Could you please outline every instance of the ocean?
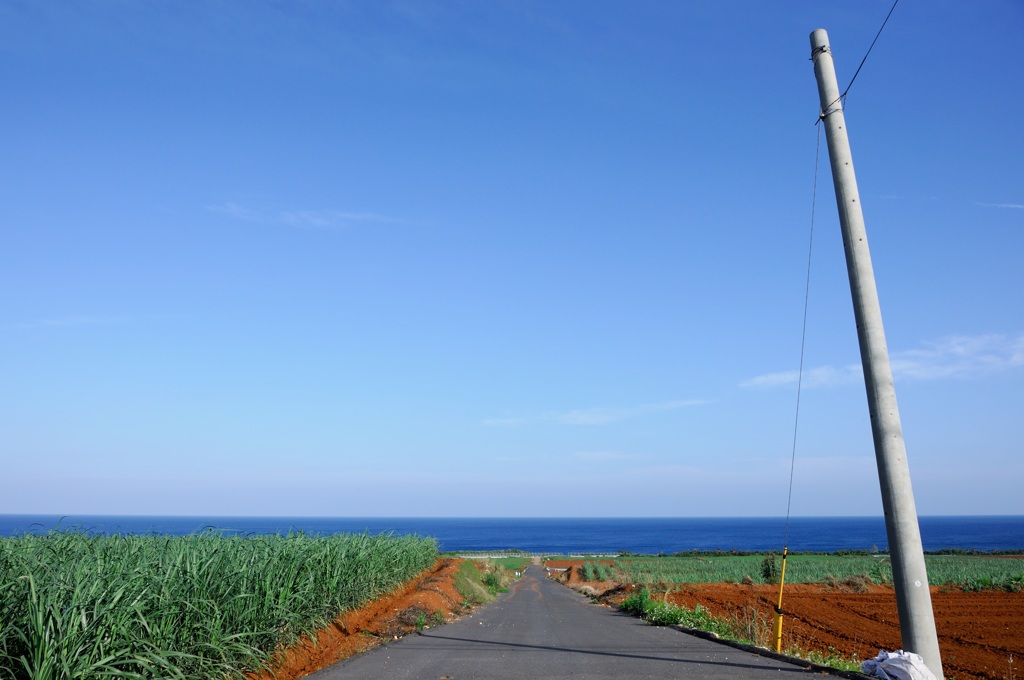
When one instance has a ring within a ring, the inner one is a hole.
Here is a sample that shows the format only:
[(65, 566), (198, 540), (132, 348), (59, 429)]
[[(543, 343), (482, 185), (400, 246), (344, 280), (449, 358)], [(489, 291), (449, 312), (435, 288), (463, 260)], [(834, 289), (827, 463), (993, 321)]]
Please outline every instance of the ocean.
[[(443, 552), (515, 550), (538, 554), (609, 554), (614, 553), (667, 554), (697, 550), (781, 551), (785, 537), (785, 518), (359, 518), (52, 515), (0, 515), (0, 536), (73, 529), (106, 534), (159, 534), (182, 535), (208, 530), (237, 535), (300, 532), (309, 534), (370, 533), (414, 534), (436, 538)], [(1024, 550), (1024, 516), (924, 516), (919, 519), (925, 551), (956, 549), (987, 551)], [(788, 545), (789, 551), (888, 550), (883, 517), (799, 517), (790, 519)]]

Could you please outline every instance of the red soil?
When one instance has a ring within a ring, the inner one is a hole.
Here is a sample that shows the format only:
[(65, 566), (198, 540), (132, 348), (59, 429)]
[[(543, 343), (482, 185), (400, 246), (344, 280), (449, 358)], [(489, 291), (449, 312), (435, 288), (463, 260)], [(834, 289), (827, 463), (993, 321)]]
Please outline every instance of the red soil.
[[(851, 592), (825, 586), (797, 584), (784, 587), (783, 646), (865, 659), (875, 656), (880, 649), (891, 651), (902, 648), (895, 595), (891, 587), (871, 586), (867, 593)], [(932, 601), (946, 678), (1009, 679), (1019, 675), (1024, 654), (1024, 593), (1008, 593), (999, 591), (969, 592), (932, 588)], [(699, 602), (714, 615), (749, 619), (756, 613), (771, 618), (778, 595), (777, 586), (749, 586), (737, 584), (704, 584), (680, 587), (669, 596), (672, 601), (691, 608)]]
[[(893, 651), (902, 648), (894, 590), (886, 586), (793, 584), (784, 588), (783, 649), (820, 652), (825, 657), (833, 655), (863, 660), (874, 657), (880, 650)], [(932, 586), (931, 592), (944, 673), (947, 678), (987, 680), (1011, 680), (1021, 676), (1024, 658), (1024, 592), (1010, 593), (999, 591), (967, 592)], [(752, 625), (767, 638), (778, 597), (778, 586), (730, 584), (675, 585), (670, 593), (656, 596), (690, 608), (700, 603), (714, 616), (744, 624), (758, 622), (762, 625)], [(608, 600), (616, 604), (628, 595), (628, 590), (620, 588), (608, 593)], [(582, 583), (574, 568), (561, 578), (577, 587)], [(610, 583), (588, 584), (598, 592), (608, 590)], [(561, 566), (580, 565), (583, 561), (575, 561)]]
[(438, 562), (433, 569), (387, 596), (374, 601), (360, 609), (345, 613), (316, 635), (316, 644), (307, 638), (283, 651), (271, 669), (247, 675), (248, 680), (295, 680), (356, 654), (414, 631), (421, 616), (425, 617), (428, 627), (435, 624), (435, 618), (439, 613), (447, 622), (463, 612), (463, 598), (455, 588), (454, 581), (461, 560), (444, 559)]
[(586, 562), (590, 562), (604, 564), (610, 566), (614, 564), (614, 561), (609, 559), (583, 560), (547, 560), (544, 562), (544, 566), (560, 569), (576, 566), (580, 566)]

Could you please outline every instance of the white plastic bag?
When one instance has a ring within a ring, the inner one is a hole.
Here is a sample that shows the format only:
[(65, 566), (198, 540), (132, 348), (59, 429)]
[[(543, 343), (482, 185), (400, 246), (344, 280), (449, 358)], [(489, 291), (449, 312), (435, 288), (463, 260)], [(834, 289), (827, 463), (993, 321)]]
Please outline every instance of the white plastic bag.
[(928, 669), (920, 655), (900, 650), (893, 652), (887, 652), (880, 650), (878, 656), (861, 664), (861, 671), (867, 675), (884, 680), (937, 680), (935, 675)]

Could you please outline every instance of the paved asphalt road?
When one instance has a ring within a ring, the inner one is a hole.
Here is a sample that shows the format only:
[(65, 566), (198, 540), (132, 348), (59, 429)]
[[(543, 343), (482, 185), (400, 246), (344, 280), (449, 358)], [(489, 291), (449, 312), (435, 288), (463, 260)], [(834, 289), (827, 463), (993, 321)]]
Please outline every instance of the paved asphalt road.
[(588, 599), (545, 577), (541, 567), (534, 566), (499, 600), (454, 623), (426, 630), (357, 656), (308, 677), (320, 680), (406, 679), (441, 680), (604, 678), (668, 679), (793, 679), (820, 674), (800, 667), (736, 649), (669, 628), (652, 626), (609, 608), (593, 604)]

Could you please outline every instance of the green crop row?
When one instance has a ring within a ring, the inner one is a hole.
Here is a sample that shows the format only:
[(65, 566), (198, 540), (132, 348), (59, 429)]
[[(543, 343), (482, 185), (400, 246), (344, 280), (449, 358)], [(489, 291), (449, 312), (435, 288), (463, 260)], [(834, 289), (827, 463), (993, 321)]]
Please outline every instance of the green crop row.
[(599, 562), (587, 561), (582, 566), (582, 577), (587, 581), (607, 581), (616, 579), (611, 567), (607, 565)]
[[(774, 555), (710, 556), (695, 555), (691, 556), (618, 558), (614, 566), (629, 582), (639, 584), (658, 584), (739, 582), (768, 583), (777, 582), (781, 571), (781, 557)], [(1016, 591), (1024, 589), (1024, 560), (970, 555), (926, 555), (930, 584), (963, 588), (968, 590), (997, 589)], [(877, 584), (892, 583), (892, 569), (888, 555), (792, 555), (787, 558), (785, 579), (789, 583), (818, 583), (864, 577)]]
[(243, 671), (259, 668), (277, 649), (319, 629), (340, 614), (390, 590), (432, 565), (438, 551), (434, 539), (365, 534), (319, 537), (300, 534), (230, 537), (211, 532), (186, 536), (106, 536), (75, 532), (54, 532), (44, 536), (27, 535), (0, 539), (0, 678), (49, 679), (105, 677), (144, 678), (179, 678), (240, 677)]

